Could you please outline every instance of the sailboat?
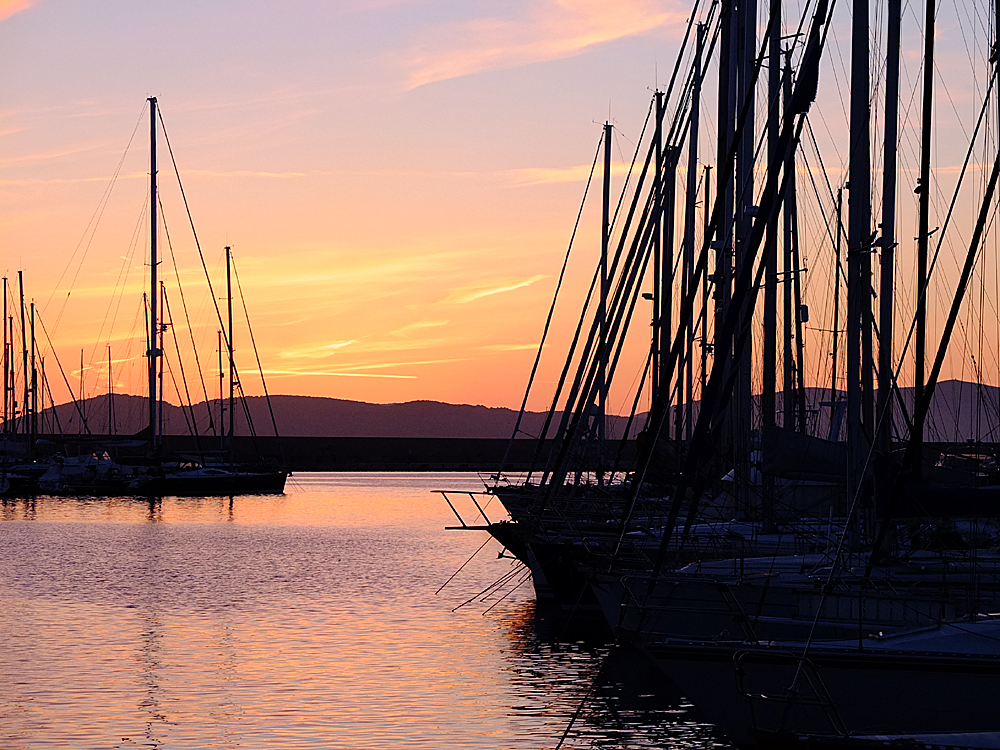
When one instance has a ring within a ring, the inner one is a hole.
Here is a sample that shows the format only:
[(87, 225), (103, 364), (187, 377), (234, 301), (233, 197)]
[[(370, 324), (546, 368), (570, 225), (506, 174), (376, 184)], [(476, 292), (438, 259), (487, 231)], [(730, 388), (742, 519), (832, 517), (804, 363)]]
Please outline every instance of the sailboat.
[[(178, 495), (184, 496), (250, 494), (259, 493), (282, 494), (289, 471), (283, 468), (262, 465), (237, 465), (230, 461), (210, 465), (203, 461), (190, 460), (182, 462), (154, 462), (127, 483), (129, 493), (149, 496)], [(163, 327), (158, 317), (157, 299), (163, 294), (157, 275), (158, 198), (157, 177), (157, 98), (149, 96), (150, 126), (150, 287), (148, 298), (149, 319), (147, 359), (148, 363), (148, 431), (150, 455), (155, 457), (160, 450), (163, 349)], [(229, 442), (234, 435), (234, 410), (236, 375), (233, 341), (233, 294), (231, 276), (231, 247), (226, 247), (228, 330), (225, 336), (229, 365), (230, 394), (229, 399)]]

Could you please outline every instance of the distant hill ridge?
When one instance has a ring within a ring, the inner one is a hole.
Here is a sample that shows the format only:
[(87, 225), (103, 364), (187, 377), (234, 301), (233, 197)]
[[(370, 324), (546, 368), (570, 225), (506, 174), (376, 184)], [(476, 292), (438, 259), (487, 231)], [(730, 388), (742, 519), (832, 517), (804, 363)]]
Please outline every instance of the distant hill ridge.
[[(517, 411), (509, 408), (447, 403), (425, 400), (386, 404), (380, 404), (322, 397), (286, 395), (275, 395), (270, 398), (279, 435), (312, 437), (510, 438), (517, 420)], [(109, 422), (109, 402), (106, 394), (81, 401), (79, 410), (71, 401), (44, 411), (45, 432), (59, 432), (56, 421), (64, 433), (75, 434), (81, 431), (81, 410), (91, 433), (107, 435)], [(196, 403), (191, 410), (167, 403), (163, 406), (164, 432), (168, 434), (189, 434), (193, 411), (199, 434), (212, 435), (219, 417), (219, 402)], [(112, 398), (115, 433), (120, 434), (135, 434), (146, 427), (148, 418), (146, 397), (116, 394)], [(266, 400), (262, 397), (247, 397), (246, 408), (238, 401), (235, 408), (236, 434), (248, 435), (246, 412), (249, 411), (256, 433), (273, 436), (274, 432)], [(522, 419), (519, 437), (536, 438), (544, 425), (545, 413), (527, 412)], [(625, 417), (609, 417), (609, 432), (619, 436), (627, 421)], [(550, 435), (556, 430), (552, 424)]]
[[(270, 397), (279, 434), (287, 436), (323, 437), (500, 438), (510, 438), (518, 413), (511, 408), (447, 403), (426, 400), (383, 404), (310, 396), (278, 395)], [(979, 436), (986, 442), (1000, 442), (1000, 388), (955, 380), (939, 382), (927, 421), (927, 440), (955, 443)], [(147, 398), (116, 394), (112, 399), (116, 434), (135, 434), (147, 426)], [(248, 397), (245, 408), (237, 402), (235, 420), (237, 434), (248, 435), (246, 412), (250, 413), (257, 434), (274, 434), (270, 414), (264, 397)], [(825, 437), (829, 432), (830, 389), (806, 388), (806, 399), (810, 415), (810, 432)], [(57, 432), (56, 415), (63, 434), (82, 433), (80, 416), (73, 402), (44, 410), (45, 432)], [(80, 405), (92, 434), (108, 434), (108, 396), (90, 397)], [(164, 403), (164, 431), (169, 434), (190, 434), (191, 410)], [(194, 404), (193, 411), (199, 434), (213, 435), (219, 415), (219, 401)], [(519, 438), (538, 437), (544, 423), (545, 413), (527, 412), (521, 423)], [(609, 419), (609, 435), (622, 436), (627, 418), (613, 415)], [(638, 415), (629, 431), (633, 437), (644, 424), (645, 415)], [(905, 435), (905, 424), (897, 410), (896, 436)], [(902, 399), (912, 410), (912, 389), (903, 388)], [(550, 436), (555, 432), (558, 416), (548, 430)], [(780, 413), (782, 400), (779, 392), (776, 398)], [(692, 405), (696, 416), (699, 404)]]

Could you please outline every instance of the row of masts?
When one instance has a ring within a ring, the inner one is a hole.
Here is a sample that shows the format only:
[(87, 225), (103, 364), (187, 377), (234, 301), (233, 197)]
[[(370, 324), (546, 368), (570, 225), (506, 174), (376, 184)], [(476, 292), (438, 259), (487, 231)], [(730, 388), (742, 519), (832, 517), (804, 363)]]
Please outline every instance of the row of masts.
[[(35, 333), (36, 313), (34, 300), (26, 304), (23, 271), (18, 271), (17, 288), (19, 298), (21, 378), (19, 390), (16, 363), (18, 358), (15, 317), (9, 307), (10, 288), (7, 277), (3, 277), (3, 368), (4, 372), (3, 435), (5, 439), (20, 438), (28, 444), (28, 456), (32, 456), (37, 438), (46, 431), (38, 421), (45, 418), (45, 393), (53, 407), (53, 417), (58, 421), (50, 386), (46, 378), (44, 357), (39, 357)], [(164, 432), (164, 336), (173, 325), (167, 313), (169, 309), (165, 285), (158, 278), (158, 255), (157, 98), (149, 96), (150, 118), (150, 291), (142, 295), (146, 314), (146, 342), (148, 411), (147, 426), (151, 451), (156, 452)], [(224, 443), (235, 434), (235, 401), (237, 382), (233, 339), (234, 333), (231, 247), (226, 246), (226, 281), (228, 312), (228, 331), (219, 330), (219, 373), (218, 432)], [(108, 345), (108, 435), (115, 434), (114, 377), (112, 351)], [(81, 349), (79, 400), (70, 392), (80, 417), (79, 430), (90, 432), (85, 412), (84, 393), (85, 360)], [(224, 353), (228, 363), (228, 400), (225, 393)], [(228, 414), (228, 430), (224, 428)]]
[[(746, 290), (734, 289), (735, 278), (747, 278), (758, 252), (750, 231), (763, 206), (755, 205), (755, 100), (758, 72), (757, 1), (720, 0), (717, 32), (719, 52), (717, 167), (712, 211), (712, 167), (698, 167), (701, 95), (710, 22), (696, 23), (685, 126), (665, 132), (666, 101), (662, 90), (654, 94), (655, 146), (653, 261), (651, 382), (654, 413), (663, 420), (658, 435), (686, 442), (692, 437), (696, 345), (701, 347), (700, 395), (704, 396), (709, 353), (722, 362), (733, 391), (713, 437), (731, 457), (738, 477), (751, 475), (751, 453), (757, 439), (753, 423), (752, 362), (761, 361), (760, 425), (765, 431), (779, 425), (805, 433), (808, 420), (804, 373), (804, 325), (807, 321), (796, 199), (796, 150), (805, 114), (816, 93), (816, 80), (797, 88), (791, 52), (782, 35), (781, 0), (770, 0), (767, 38), (767, 172), (784, 172), (780, 189), (763, 231), (763, 332), (760, 355), (753, 354), (753, 305), (740, 301), (735, 336), (723, 335), (735, 295), (743, 300)], [(850, 496), (875, 492), (871, 458), (874, 448), (887, 455), (893, 442), (895, 362), (893, 355), (901, 0), (887, 0), (886, 14), (885, 111), (882, 138), (881, 218), (875, 224), (872, 211), (870, 17), (868, 0), (853, 0), (848, 181), (837, 189), (834, 242), (832, 356), (830, 440), (839, 440), (840, 391), (837, 386), (838, 360), (846, 360), (846, 410)], [(919, 403), (925, 391), (926, 333), (932, 141), (935, 0), (925, 0), (918, 218), (916, 244), (917, 290), (914, 343), (914, 403)], [(599, 443), (605, 441), (610, 342), (606, 331), (610, 288), (608, 272), (612, 124), (604, 124), (604, 162), (596, 426)], [(830, 18), (829, 2), (818, 3), (798, 75), (818, 79), (818, 57)], [(687, 149), (679, 264), (674, 272), (676, 177), (686, 133)], [(705, 241), (714, 253), (714, 273), (696, 267), (696, 206), (703, 199)], [(923, 439), (924, 419), (916, 410), (910, 432), (918, 444)], [(700, 331), (691, 306), (682, 303), (701, 294)], [(840, 279), (846, 278), (846, 316), (842, 321)], [(873, 257), (878, 253), (879, 287), (872, 285)], [(778, 288), (782, 289), (782, 327), (778, 327)], [(714, 341), (708, 341), (708, 316), (714, 316)], [(786, 131), (788, 147), (780, 147), (782, 131)], [(683, 309), (679, 320), (672, 319), (676, 307)], [(994, 10), (1000, 28), (1000, 0)], [(774, 396), (783, 395), (780, 413)], [(777, 367), (780, 343), (783, 367)], [(702, 289), (692, 290), (697, 276)], [(699, 196), (699, 175), (705, 187)]]

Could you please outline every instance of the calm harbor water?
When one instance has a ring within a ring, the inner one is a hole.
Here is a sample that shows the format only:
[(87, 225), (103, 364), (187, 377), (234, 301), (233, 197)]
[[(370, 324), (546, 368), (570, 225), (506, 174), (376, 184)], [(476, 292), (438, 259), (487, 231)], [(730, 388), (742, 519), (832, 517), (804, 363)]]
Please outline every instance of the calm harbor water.
[[(609, 648), (571, 635), (537, 617), (530, 580), (490, 541), (441, 593), (434, 593), (483, 543), (486, 533), (444, 531), (455, 519), (434, 488), (481, 488), (475, 474), (305, 474), (292, 477), (285, 496), (163, 500), (47, 498), (6, 501), (0, 508), (0, 742), (1, 748), (553, 748), (601, 669)], [(565, 747), (670, 747), (699, 749), (720, 746), (708, 727), (635, 655), (614, 653), (570, 733)], [(504, 575), (508, 579), (493, 592), (458, 607)]]

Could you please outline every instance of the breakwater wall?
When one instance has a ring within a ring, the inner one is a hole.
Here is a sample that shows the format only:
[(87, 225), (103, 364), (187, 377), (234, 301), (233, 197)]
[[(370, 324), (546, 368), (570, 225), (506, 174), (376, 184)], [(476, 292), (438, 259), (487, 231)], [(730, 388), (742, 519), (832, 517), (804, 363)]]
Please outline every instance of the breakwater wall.
[[(308, 437), (262, 437), (236, 436), (231, 443), (235, 462), (267, 461), (286, 466), (293, 471), (497, 471), (511, 442), (506, 439), (480, 438)], [(55, 435), (40, 436), (50, 450), (64, 449), (69, 454), (105, 449), (114, 457), (140, 456), (145, 454), (145, 443), (122, 436), (62, 437)], [(220, 456), (219, 438), (195, 438), (189, 435), (167, 435), (162, 438), (162, 456), (168, 459)], [(524, 471), (534, 465), (544, 465), (552, 441), (546, 441), (540, 446), (536, 440), (518, 439), (511, 445), (507, 466), (507, 471)], [(635, 464), (635, 442), (629, 440), (621, 451), (620, 468), (629, 471)]]

